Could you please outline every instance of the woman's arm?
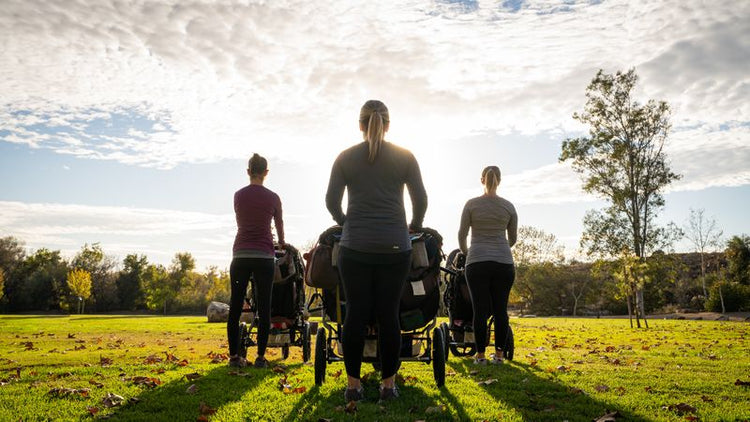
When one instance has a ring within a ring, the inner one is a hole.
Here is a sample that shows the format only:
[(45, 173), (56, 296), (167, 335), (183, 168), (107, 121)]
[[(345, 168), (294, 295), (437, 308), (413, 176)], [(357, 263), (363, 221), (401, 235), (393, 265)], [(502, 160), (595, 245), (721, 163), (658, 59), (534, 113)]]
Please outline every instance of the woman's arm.
[(507, 228), (509, 246), (512, 247), (516, 243), (517, 239), (518, 216), (514, 208)]
[(459, 248), (462, 253), (467, 254), (468, 250), (467, 243), (467, 238), (471, 221), (471, 214), (467, 203), (462, 212), (458, 234)]
[(421, 172), (418, 163), (412, 155), (412, 158), (407, 176), (406, 184), (410, 197), (412, 205), (412, 220), (409, 226), (412, 230), (421, 230), (428, 203), (428, 199), (421, 175)]
[(277, 202), (276, 209), (274, 215), (274, 224), (276, 229), (278, 242), (281, 246), (285, 246), (285, 238), (283, 218), (283, 214), (281, 200), (277, 196)]
[(346, 185), (342, 170), (339, 161), (340, 157), (334, 162), (330, 177), (325, 200), (326, 202), (326, 207), (337, 224), (343, 225), (346, 219), (346, 217), (342, 209), (341, 203)]

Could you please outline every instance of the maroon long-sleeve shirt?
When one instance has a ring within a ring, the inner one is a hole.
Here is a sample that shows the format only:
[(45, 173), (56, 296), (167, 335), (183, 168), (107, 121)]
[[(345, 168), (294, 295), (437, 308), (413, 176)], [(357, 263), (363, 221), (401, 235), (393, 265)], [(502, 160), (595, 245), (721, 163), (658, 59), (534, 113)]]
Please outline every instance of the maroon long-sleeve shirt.
[(251, 250), (267, 253), (270, 258), (274, 256), (273, 238), (271, 232), (271, 220), (273, 219), (279, 243), (284, 243), (284, 233), (281, 200), (277, 194), (261, 185), (255, 185), (251, 184), (237, 191), (234, 196), (234, 204), (237, 226), (237, 232), (232, 251), (245, 250)]

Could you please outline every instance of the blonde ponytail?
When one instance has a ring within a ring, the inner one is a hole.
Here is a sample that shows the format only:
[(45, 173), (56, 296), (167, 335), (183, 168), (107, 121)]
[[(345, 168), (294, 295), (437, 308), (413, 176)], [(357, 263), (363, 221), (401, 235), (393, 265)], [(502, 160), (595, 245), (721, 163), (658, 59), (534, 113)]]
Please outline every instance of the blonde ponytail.
[(501, 174), (499, 168), (496, 166), (489, 166), (484, 169), (482, 173), (482, 177), (484, 180), (485, 192), (494, 192), (497, 188), (500, 182), (501, 178)]
[(360, 114), (360, 120), (363, 130), (363, 138), (369, 143), (369, 152), (368, 161), (373, 163), (376, 158), (383, 142), (387, 124), (389, 123), (389, 116), (387, 107), (381, 101), (375, 100), (369, 100), (362, 106)]

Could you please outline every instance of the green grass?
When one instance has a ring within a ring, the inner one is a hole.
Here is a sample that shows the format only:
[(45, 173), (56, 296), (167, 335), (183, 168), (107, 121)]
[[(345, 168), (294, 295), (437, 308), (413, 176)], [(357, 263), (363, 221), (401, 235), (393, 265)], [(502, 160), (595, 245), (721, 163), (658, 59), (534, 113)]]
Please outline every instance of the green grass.
[[(325, 384), (315, 387), (312, 363), (302, 364), (300, 348), (293, 348), (289, 359), (281, 362), (279, 349), (270, 349), (270, 359), (279, 369), (231, 371), (219, 355), (219, 363), (211, 363), (216, 354), (226, 354), (225, 325), (205, 323), (205, 317), (93, 316), (0, 316), (0, 421), (89, 420), (143, 421), (148, 420), (193, 421), (201, 419), (201, 403), (206, 405), (204, 418), (211, 421), (382, 420), (407, 421), (426, 420), (589, 421), (617, 410), (617, 421), (725, 421), (750, 420), (750, 386), (735, 385), (736, 380), (750, 381), (750, 324), (736, 322), (651, 320), (651, 329), (630, 329), (626, 319), (511, 319), (516, 337), (516, 360), (501, 366), (474, 367), (469, 358), (449, 357), (445, 387), (436, 389), (431, 365), (415, 362), (402, 363), (401, 399), (382, 405), (376, 403), (378, 376), (369, 365), (363, 365), (367, 401), (358, 404), (356, 412), (347, 413), (343, 401), (344, 376), (343, 363), (329, 363)], [(101, 401), (109, 392), (125, 398), (123, 405), (107, 408)], [(279, 388), (283, 376), (292, 388), (303, 387), (287, 394)], [(677, 405), (683, 403), (696, 408), (681, 412)], [(201, 377), (189, 380), (191, 373)], [(496, 379), (486, 385), (478, 382)], [(197, 391), (187, 392), (192, 384)]]

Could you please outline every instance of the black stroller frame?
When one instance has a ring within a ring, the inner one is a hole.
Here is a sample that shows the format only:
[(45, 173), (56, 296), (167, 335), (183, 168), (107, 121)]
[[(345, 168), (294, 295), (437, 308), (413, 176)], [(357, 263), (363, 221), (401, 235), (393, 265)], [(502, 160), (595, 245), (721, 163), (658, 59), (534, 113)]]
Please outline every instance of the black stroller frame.
[[(311, 297), (308, 307), (310, 312), (321, 311), (321, 325), (318, 329), (316, 335), (314, 363), (315, 384), (320, 386), (324, 382), (327, 363), (344, 362), (343, 352), (341, 348), (341, 335), (343, 326), (342, 315), (342, 304), (345, 308), (346, 302), (341, 300), (343, 296), (343, 287), (340, 282), (335, 288), (330, 290), (320, 289)], [(403, 362), (422, 362), (428, 364), (432, 364), (435, 382), (439, 388), (445, 384), (445, 344), (444, 331), (437, 327), (437, 314), (424, 325), (417, 329), (401, 331), (402, 345), (399, 360)], [(365, 349), (362, 359), (362, 363), (371, 363), (376, 370), (380, 370), (380, 355), (377, 345), (378, 341), (377, 326), (372, 324), (365, 338)], [(429, 271), (436, 271), (439, 279), (440, 263), (442, 259), (442, 251), (438, 250), (439, 257), (434, 267)], [(331, 309), (332, 302), (336, 308), (333, 316), (327, 314), (327, 310)], [(313, 308), (313, 303), (320, 301), (321, 306)], [(424, 232), (411, 237), (423, 236)]]
[[(281, 349), (283, 359), (288, 358), (291, 346), (302, 348), (303, 361), (308, 362), (311, 356), (311, 339), (310, 324), (305, 310), (304, 267), (300, 253), (297, 249), (287, 243), (284, 248), (275, 244), (275, 251), (277, 262), (290, 253), (292, 260), (287, 266), (282, 266), (275, 275), (271, 314), (271, 324), (267, 347)], [(242, 312), (248, 312), (252, 315), (249, 322), (241, 322), (239, 326), (239, 340), (238, 354), (244, 358), (247, 357), (248, 348), (257, 345), (259, 319), (257, 315), (257, 303), (254, 282), (251, 282), (245, 300), (245, 307)], [(279, 311), (274, 305), (291, 306), (283, 316)]]
[[(461, 296), (460, 283), (465, 284), (465, 258), (457, 248), (448, 255), (445, 267), (441, 267), (445, 280), (446, 288), (443, 296), (443, 300), (447, 310), (449, 319), (448, 323), (443, 322), (439, 328), (443, 333), (445, 340), (445, 359), (448, 360), (450, 352), (459, 357), (473, 356), (477, 352), (472, 320), (459, 322), (456, 318), (457, 306), (464, 306), (464, 313), (468, 305), (468, 311), (473, 311), (473, 306), (470, 300), (466, 303), (460, 303), (467, 300)], [(509, 323), (503, 350), (503, 359), (513, 360), (514, 354), (514, 334)], [(487, 325), (487, 343), (491, 339), (494, 329), (494, 316), (490, 316)]]

